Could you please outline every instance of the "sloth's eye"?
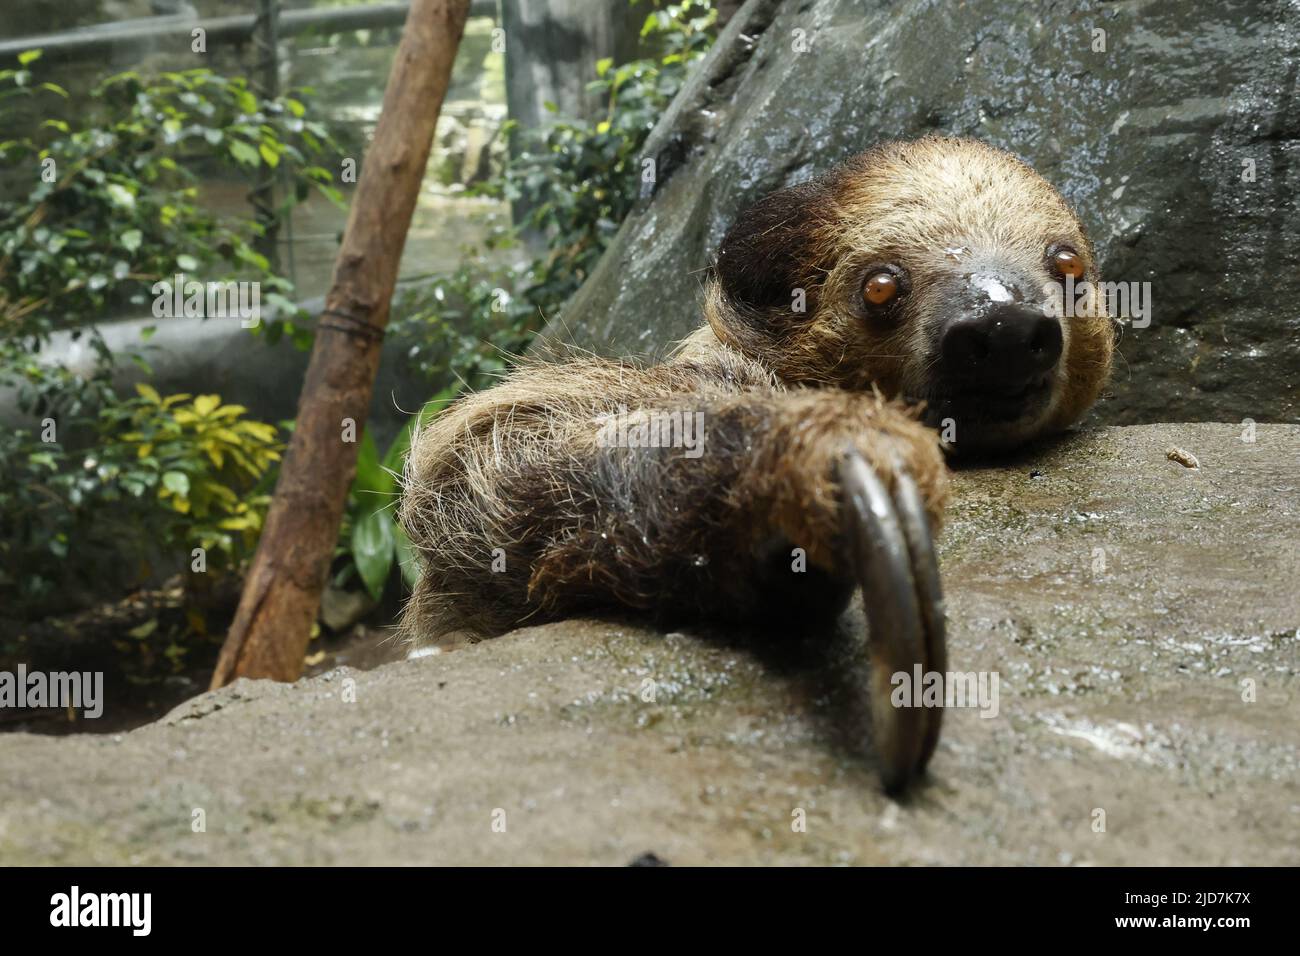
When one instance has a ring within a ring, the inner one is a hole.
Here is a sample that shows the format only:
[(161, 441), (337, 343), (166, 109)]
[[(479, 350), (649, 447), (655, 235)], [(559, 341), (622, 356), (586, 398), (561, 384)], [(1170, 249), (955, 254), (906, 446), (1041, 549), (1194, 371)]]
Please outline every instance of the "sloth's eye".
[(882, 271), (872, 274), (866, 281), (863, 288), (863, 299), (871, 305), (877, 306), (885, 305), (894, 299), (899, 291), (899, 280), (894, 274), (886, 271)]
[(1070, 276), (1076, 279), (1081, 279), (1086, 271), (1082, 257), (1072, 249), (1062, 247), (1052, 252), (1050, 258), (1052, 269), (1061, 277)]

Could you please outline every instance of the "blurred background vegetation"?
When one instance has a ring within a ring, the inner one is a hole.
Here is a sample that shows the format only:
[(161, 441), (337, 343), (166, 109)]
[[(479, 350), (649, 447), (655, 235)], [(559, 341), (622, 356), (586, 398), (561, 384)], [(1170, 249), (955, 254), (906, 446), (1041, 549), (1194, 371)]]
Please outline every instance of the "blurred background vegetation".
[[(192, 55), (189, 3), (37, 2), (49, 15), (0, 16), (0, 129), (0, 595), (0, 659), (29, 657), (51, 641), (93, 642), (112, 649), (130, 680), (151, 685), (208, 667), (238, 596), (240, 574), (256, 546), (312, 337), (313, 305), (327, 289), (352, 187), (347, 163), (363, 164), (400, 26), (283, 32), (269, 59), (265, 45), (211, 39), (206, 56)], [(544, 3), (508, 0), (519, 8), (477, 5), (462, 44), (403, 263), (376, 400), (380, 412), (363, 435), (359, 465), (321, 616), (327, 638), (390, 623), (417, 570), (392, 514), (401, 462), (422, 399), (430, 416), (462, 390), (488, 385), (586, 278), (639, 194), (641, 143), (717, 34), (717, 12), (704, 0), (614, 0), (612, 15), (575, 45), (571, 23), (548, 39), (590, 61), (559, 66), (556, 102), (545, 98), (546, 84), (505, 64), (511, 36), (555, 25), (535, 20)], [(228, 319), (153, 318), (154, 285), (179, 273), (198, 280), (259, 282), (264, 322), (247, 331)], [(94, 31), (143, 29), (179, 17), (186, 30), (128, 46), (131, 68), (117, 69), (113, 55), (80, 57), (31, 34), (33, 22)], [(257, 12), (250, 2), (195, 4), (207, 18)], [(232, 357), (227, 375), (193, 363), (221, 353)], [(401, 382), (402, 396), (421, 396), (404, 409), (384, 382)], [(284, 9), (347, 7), (360, 4), (296, 3)]]

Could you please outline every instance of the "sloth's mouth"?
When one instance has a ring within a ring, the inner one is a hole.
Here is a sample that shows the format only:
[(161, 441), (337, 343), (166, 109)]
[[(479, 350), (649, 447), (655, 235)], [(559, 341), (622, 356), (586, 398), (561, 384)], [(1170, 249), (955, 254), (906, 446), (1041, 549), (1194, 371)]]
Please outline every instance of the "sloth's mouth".
[(959, 423), (972, 423), (1005, 424), (1036, 415), (1042, 411), (1050, 396), (1052, 384), (1051, 372), (1034, 377), (1027, 382), (998, 389), (987, 384), (953, 383), (938, 382), (926, 395), (916, 397), (926, 403), (925, 421), (933, 427), (941, 427), (945, 419), (951, 419)]

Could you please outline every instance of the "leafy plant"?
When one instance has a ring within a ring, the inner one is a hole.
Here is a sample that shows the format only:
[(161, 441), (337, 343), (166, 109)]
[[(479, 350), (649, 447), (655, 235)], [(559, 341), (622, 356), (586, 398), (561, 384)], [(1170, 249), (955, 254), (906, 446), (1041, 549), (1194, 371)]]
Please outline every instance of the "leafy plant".
[(716, 12), (703, 0), (685, 0), (651, 11), (640, 30), (643, 43), (659, 49), (657, 56), (638, 59), (616, 66), (609, 58), (596, 63), (597, 78), (587, 88), (607, 98), (606, 116), (596, 121), (562, 120), (531, 136), (513, 126), (508, 127), (524, 147), (508, 166), (499, 184), (491, 184), (487, 189), (513, 202), (522, 201), (529, 211), (523, 225), (547, 236), (548, 254), (535, 263), (527, 296), (537, 305), (558, 309), (586, 278), (638, 198), (643, 167), (640, 151), (649, 133), (685, 81), (690, 66), (707, 52), (712, 43)]
[[(405, 366), (439, 389), (454, 383), (472, 388), (482, 387), (507, 367), (508, 357), (521, 351), (528, 345), (536, 326), (537, 307), (513, 290), (529, 287), (527, 266), (523, 270), (495, 265), (479, 250), (470, 250), (455, 271), (435, 277), (417, 289), (401, 293), (396, 307), (403, 317), (392, 325), (391, 337), (405, 347)], [(509, 233), (488, 242), (490, 247), (513, 244), (513, 236)]]
[(217, 395), (176, 394), (163, 398), (151, 385), (138, 384), (138, 398), (106, 408), (101, 415), (101, 447), (112, 447), (117, 464), (107, 475), (126, 493), (138, 498), (151, 491), (170, 512), (162, 522), (162, 543), (175, 552), (199, 546), (216, 559), (217, 568), (235, 563), (254, 548), (270, 498), (264, 487), (283, 449), (274, 425), (244, 418), (245, 406), (223, 404)]
[[(93, 329), (94, 324), (117, 308), (146, 305), (151, 284), (181, 271), (223, 280), (242, 272), (259, 277), (270, 294), (283, 297), (270, 303), (289, 306), (287, 280), (269, 274), (269, 262), (252, 247), (263, 226), (249, 219), (223, 219), (200, 204), (195, 162), (213, 161), (242, 172), (284, 165), (296, 185), (285, 200), (291, 205), (305, 188), (316, 188), (339, 201), (328, 171), (310, 161), (329, 149), (329, 134), (321, 124), (306, 120), (301, 93), (269, 101), (256, 96), (243, 78), (222, 77), (207, 70), (188, 70), (146, 78), (132, 71), (105, 80), (91, 92), (92, 112), (106, 118), (74, 129), (63, 119), (46, 119), (36, 136), (0, 142), (0, 161), (29, 172), (31, 187), (16, 200), (0, 202), (0, 325), (8, 338), (26, 341), (29, 348), (59, 328)], [(0, 71), (7, 96), (33, 90), (31, 74), (25, 69)], [(68, 95), (51, 83), (36, 88)]]
[[(106, 79), (90, 93), (90, 105), (78, 129), (63, 119), (47, 119), (34, 134), (0, 142), (0, 160), (12, 170), (10, 186), (25, 169), (28, 183), (15, 198), (0, 200), (0, 384), (17, 386), (20, 409), (55, 416), (66, 431), (82, 429), (96, 409), (116, 400), (108, 379), (114, 359), (96, 324), (115, 313), (151, 303), (153, 283), (183, 273), (213, 281), (241, 278), (258, 280), (263, 304), (293, 315), (292, 284), (271, 272), (269, 262), (253, 245), (264, 228), (250, 218), (223, 218), (209, 211), (200, 200), (197, 167), (215, 164), (242, 175), (268, 167), (280, 168), (292, 185), (281, 213), (313, 187), (339, 202), (328, 171), (312, 162), (331, 152), (331, 139), (323, 125), (309, 120), (302, 91), (273, 100), (259, 99), (241, 77), (223, 77), (204, 69), (145, 76), (130, 71)], [(60, 329), (86, 338), (97, 359), (89, 374), (37, 360), (34, 354)], [(0, 103), (19, 95), (68, 95), (54, 84), (35, 84), (30, 68), (40, 51), (24, 54), (19, 70), (0, 70)], [(130, 356), (147, 368), (141, 354)]]
[(18, 610), (38, 608), (82, 575), (103, 575), (126, 584), (149, 574), (149, 556), (188, 566), (194, 548), (203, 548), (206, 570), (216, 574), (238, 566), (254, 548), (269, 502), (269, 485), (282, 448), (274, 426), (246, 419), (243, 406), (222, 404), (218, 396), (161, 395), (142, 383), (138, 397), (106, 407), (97, 418), (95, 441), (87, 451), (73, 454), (57, 441), (42, 441), (25, 429), (0, 430), (0, 585), (15, 596)]
[[(336, 551), (340, 566), (334, 577), (334, 584), (342, 588), (356, 575), (374, 600), (379, 601), (396, 566), (408, 590), (413, 588), (418, 577), (418, 560), (408, 537), (395, 519), (394, 509), (399, 495), (399, 477), (414, 429), (429, 419), (440, 404), (436, 397), (421, 415), (412, 417), (395, 437), (381, 458), (370, 431), (365, 432), (360, 443), (356, 473), (349, 495), (348, 505), (339, 545)], [(451, 397), (449, 392), (439, 397), (445, 400)]]
[[(0, 161), (9, 173), (0, 207), (0, 385), (18, 387), (19, 408), (52, 428), (0, 430), (0, 586), (18, 598), (10, 610), (36, 609), (62, 594), (67, 604), (69, 581), (137, 580), (146, 576), (151, 557), (175, 558), (201, 546), (216, 569), (234, 566), (250, 551), (261, 525), (278, 444), (273, 426), (248, 420), (242, 407), (222, 405), (215, 396), (162, 398), (146, 385), (138, 397), (122, 399), (110, 384), (114, 359), (96, 324), (121, 311), (147, 307), (154, 283), (180, 272), (209, 281), (256, 280), (263, 304), (292, 313), (291, 286), (254, 247), (263, 227), (249, 218), (218, 217), (201, 202), (199, 172), (217, 168), (248, 177), (274, 168), (289, 185), (282, 213), (314, 188), (339, 201), (325, 167), (334, 148), (327, 129), (310, 119), (307, 93), (296, 92), (271, 100), (258, 97), (244, 79), (191, 69), (148, 77), (131, 71), (100, 82), (75, 119), (48, 118), (32, 133), (0, 141)], [(17, 69), (0, 70), (0, 119), (13, 129), (11, 109), (19, 97), (67, 97), (66, 90), (33, 78), (39, 50), (21, 55)], [(51, 363), (37, 353), (60, 330), (86, 339), (97, 359), (88, 371)], [(129, 355), (148, 371), (141, 353)]]
[[(179, 271), (215, 280), (257, 277), (269, 304), (289, 309), (291, 290), (254, 248), (260, 226), (218, 218), (202, 208), (195, 167), (214, 163), (251, 174), (275, 167), (293, 183), (287, 203), (317, 188), (337, 201), (323, 157), (336, 149), (323, 126), (310, 122), (306, 97), (295, 94), (272, 101), (258, 99), (244, 81), (199, 70), (145, 78), (133, 72), (109, 79), (95, 89), (89, 122), (47, 121), (35, 136), (0, 142), (0, 160), (33, 176), (27, 193), (0, 203), (0, 381), (22, 384), (24, 408), (56, 418), (60, 435), (89, 436), (91, 450), (80, 454), (25, 430), (0, 430), (0, 587), (15, 587), (28, 607), (57, 595), (71, 573), (85, 574), (98, 543), (108, 555), (148, 553), (148, 545), (175, 557), (204, 546), (220, 567), (234, 567), (250, 552), (262, 524), (279, 444), (273, 431), (213, 396), (160, 396), (146, 386), (135, 399), (120, 400), (108, 383), (109, 352), (93, 325), (115, 310), (144, 305), (151, 283)], [(474, 190), (528, 208), (526, 221), (497, 231), (455, 270), (398, 297), (390, 334), (407, 345), (407, 363), (447, 401), (464, 386), (485, 386), (530, 340), (543, 321), (556, 315), (589, 274), (638, 196), (644, 139), (712, 40), (714, 13), (702, 0), (657, 5), (644, 22), (642, 38), (652, 54), (625, 64), (599, 63), (592, 88), (607, 96), (608, 110), (593, 121), (562, 119), (537, 134), (512, 128), (518, 149), (501, 174)], [(382, 452), (365, 436), (335, 561), (335, 584), (357, 580), (378, 600), (398, 568), (410, 585), (417, 569), (409, 544), (393, 519), (397, 478), (414, 421)], [(91, 376), (35, 361), (37, 348), (60, 328), (88, 336), (101, 361)], [(522, 232), (545, 237), (547, 252), (516, 268), (497, 266), (488, 254), (523, 247)], [(0, 71), (0, 99), (42, 91), (28, 69), (37, 57), (29, 54), (18, 70)], [(46, 84), (45, 95), (66, 95)]]
[[(545, 320), (556, 316), (592, 270), (638, 197), (642, 169), (639, 151), (658, 118), (683, 85), (689, 69), (711, 46), (716, 13), (704, 0), (685, 0), (652, 10), (640, 30), (643, 42), (658, 54), (617, 65), (606, 59), (596, 65), (598, 78), (588, 86), (608, 97), (605, 117), (592, 121), (561, 119), (543, 131), (528, 132), (506, 124), (523, 147), (499, 176), (476, 188), (480, 194), (521, 203), (529, 210), (522, 224), (494, 231), (482, 250), (470, 250), (458, 268), (400, 296), (394, 308), (393, 336), (407, 345), (408, 364), (439, 389), (455, 385), (479, 387), (505, 367), (508, 356), (522, 351)], [(524, 230), (542, 234), (547, 242), (547, 252), (518, 270), (491, 265), (485, 252), (520, 247)]]

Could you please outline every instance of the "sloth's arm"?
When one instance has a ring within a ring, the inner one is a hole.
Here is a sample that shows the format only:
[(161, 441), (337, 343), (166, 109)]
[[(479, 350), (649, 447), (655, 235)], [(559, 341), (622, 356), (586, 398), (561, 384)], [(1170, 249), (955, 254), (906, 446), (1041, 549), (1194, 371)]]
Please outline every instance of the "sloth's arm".
[[(935, 435), (895, 407), (870, 394), (779, 389), (762, 368), (735, 356), (641, 369), (594, 361), (525, 368), (495, 388), (466, 397), (447, 409), (416, 437), (408, 460), (400, 519), (421, 556), (422, 574), (403, 626), (416, 639), (458, 628), (493, 634), (513, 626), (600, 608), (621, 607), (673, 615), (744, 619), (790, 599), (823, 604), (853, 578), (836, 556), (840, 531), (838, 466), (846, 449), (857, 449), (890, 488), (895, 467), (915, 477), (934, 525), (945, 498), (946, 471)], [(701, 414), (704, 434), (697, 458), (682, 447), (628, 448), (601, 441), (601, 426), (624, 407), (633, 426), (644, 413)], [(805, 549), (810, 573), (799, 575), (793, 548)]]

